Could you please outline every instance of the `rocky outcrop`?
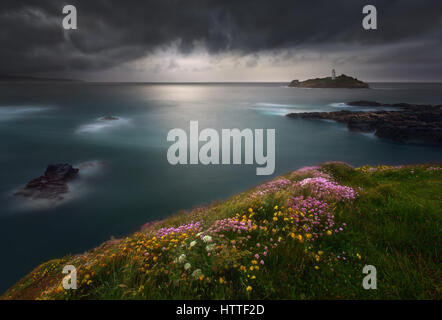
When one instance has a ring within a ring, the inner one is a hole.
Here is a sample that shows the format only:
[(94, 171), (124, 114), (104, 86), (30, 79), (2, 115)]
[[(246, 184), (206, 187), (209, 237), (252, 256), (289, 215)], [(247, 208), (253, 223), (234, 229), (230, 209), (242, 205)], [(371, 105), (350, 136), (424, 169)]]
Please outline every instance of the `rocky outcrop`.
[(78, 175), (79, 169), (73, 167), (69, 164), (56, 164), (54, 165), (48, 165), (44, 175), (34, 179), (28, 182), (25, 187), (16, 192), (15, 195), (38, 199), (62, 200), (63, 199), (62, 195), (68, 192), (69, 188), (67, 184), (68, 181), (74, 178)]
[(346, 104), (353, 106), (377, 106), (398, 107), (397, 111), (349, 111), (298, 113), (291, 113), (286, 116), (293, 118), (310, 119), (325, 119), (334, 120), (338, 122), (346, 123), (349, 130), (360, 132), (374, 132), (377, 137), (392, 140), (398, 142), (421, 142), (438, 145), (442, 145), (442, 105), (415, 105), (403, 103), (389, 104), (382, 104), (377, 102), (367, 101), (357, 101)]
[(294, 80), (288, 85), (289, 87), (312, 88), (369, 88), (368, 84), (355, 78), (342, 74), (334, 79), (330, 77), (311, 79), (304, 81)]

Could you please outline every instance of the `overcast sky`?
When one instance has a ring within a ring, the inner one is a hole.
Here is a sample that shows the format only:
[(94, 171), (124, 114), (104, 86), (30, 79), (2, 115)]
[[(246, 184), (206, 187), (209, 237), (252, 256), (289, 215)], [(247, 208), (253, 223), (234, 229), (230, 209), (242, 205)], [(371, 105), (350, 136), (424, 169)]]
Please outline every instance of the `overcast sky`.
[[(351, 74), (365, 81), (442, 81), (442, 0), (436, 0), (328, 0), (324, 1), (312, 0), (269, 1), (257, 0), (159, 0), (127, 1), (86, 0), (81, 1), (42, 0), (36, 1), (0, 0), (0, 74), (6, 74), (77, 78), (86, 80), (111, 81), (285, 81), (328, 75), (333, 67), (339, 73)], [(375, 5), (378, 12), (378, 30), (365, 31), (362, 27), (362, 7), (367, 4)], [(64, 30), (62, 26), (62, 7), (67, 4), (75, 5), (78, 13), (78, 30)]]

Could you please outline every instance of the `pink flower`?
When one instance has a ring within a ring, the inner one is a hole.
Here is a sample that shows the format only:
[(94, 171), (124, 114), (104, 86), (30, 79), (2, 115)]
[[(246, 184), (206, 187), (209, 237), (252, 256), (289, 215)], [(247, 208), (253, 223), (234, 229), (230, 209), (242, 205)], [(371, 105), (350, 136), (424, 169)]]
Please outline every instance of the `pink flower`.
[(320, 199), (325, 198), (330, 198), (339, 201), (347, 200), (351, 200), (355, 198), (358, 194), (350, 187), (342, 186), (331, 180), (323, 177), (316, 177), (314, 178), (307, 178), (297, 183), (297, 185), (303, 188), (309, 188), (313, 196)]

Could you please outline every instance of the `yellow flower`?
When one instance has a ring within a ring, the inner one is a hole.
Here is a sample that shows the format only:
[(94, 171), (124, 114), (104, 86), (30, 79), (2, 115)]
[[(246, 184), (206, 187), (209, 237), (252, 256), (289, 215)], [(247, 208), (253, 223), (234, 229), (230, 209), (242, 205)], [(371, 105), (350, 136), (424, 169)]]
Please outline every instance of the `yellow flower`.
[(278, 221), (278, 219), (275, 215), (275, 217), (273, 217), (273, 221)]
[(358, 252), (356, 255), (358, 258), (359, 259), (361, 259), (361, 256)]
[(201, 281), (204, 280), (204, 275), (201, 275), (199, 278)]
[(329, 236), (333, 234), (332, 233), (329, 229), (327, 232), (327, 236), (328, 234)]
[(320, 255), (320, 257), (323, 253), (323, 251), (318, 251), (318, 255)]
[(274, 210), (278, 210), (278, 206), (276, 205), (274, 208)]
[(250, 266), (249, 270), (250, 268), (250, 271), (252, 271), (254, 270), (253, 266)]
[(247, 210), (251, 213), (254, 211), (252, 210), (254, 209), (250, 208)]
[(303, 239), (302, 235), (298, 235), (297, 237), (299, 241), (302, 241)]
[(317, 266), (314, 267), (316, 271), (317, 270), (320, 268)]
[(222, 284), (224, 283), (224, 280), (221, 276), (219, 279), (219, 283)]
[(306, 233), (306, 238), (309, 239), (313, 238), (312, 237), (312, 234), (308, 233), (307, 235)]
[(252, 260), (252, 264), (257, 264), (258, 263), (257, 260)]
[(247, 293), (248, 292), (252, 291), (252, 287), (250, 286), (249, 285), (246, 289)]

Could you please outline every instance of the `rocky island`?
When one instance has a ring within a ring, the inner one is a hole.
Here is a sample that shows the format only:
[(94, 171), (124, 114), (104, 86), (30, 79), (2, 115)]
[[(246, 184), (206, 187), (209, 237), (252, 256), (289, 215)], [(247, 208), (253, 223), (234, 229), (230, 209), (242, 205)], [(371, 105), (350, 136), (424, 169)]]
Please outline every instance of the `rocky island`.
[(287, 117), (305, 119), (328, 119), (347, 124), (348, 130), (359, 132), (373, 132), (377, 137), (392, 140), (398, 142), (421, 142), (436, 145), (442, 145), (442, 105), (417, 105), (404, 103), (386, 104), (370, 101), (354, 101), (346, 104), (350, 106), (369, 107), (391, 107), (398, 109), (394, 111), (387, 111), (383, 110), (375, 111), (353, 111), (319, 112), (295, 113), (287, 114)]
[(310, 79), (304, 81), (294, 80), (289, 83), (288, 87), (309, 88), (369, 88), (368, 84), (355, 78), (343, 74), (336, 77), (333, 75), (330, 77)]

